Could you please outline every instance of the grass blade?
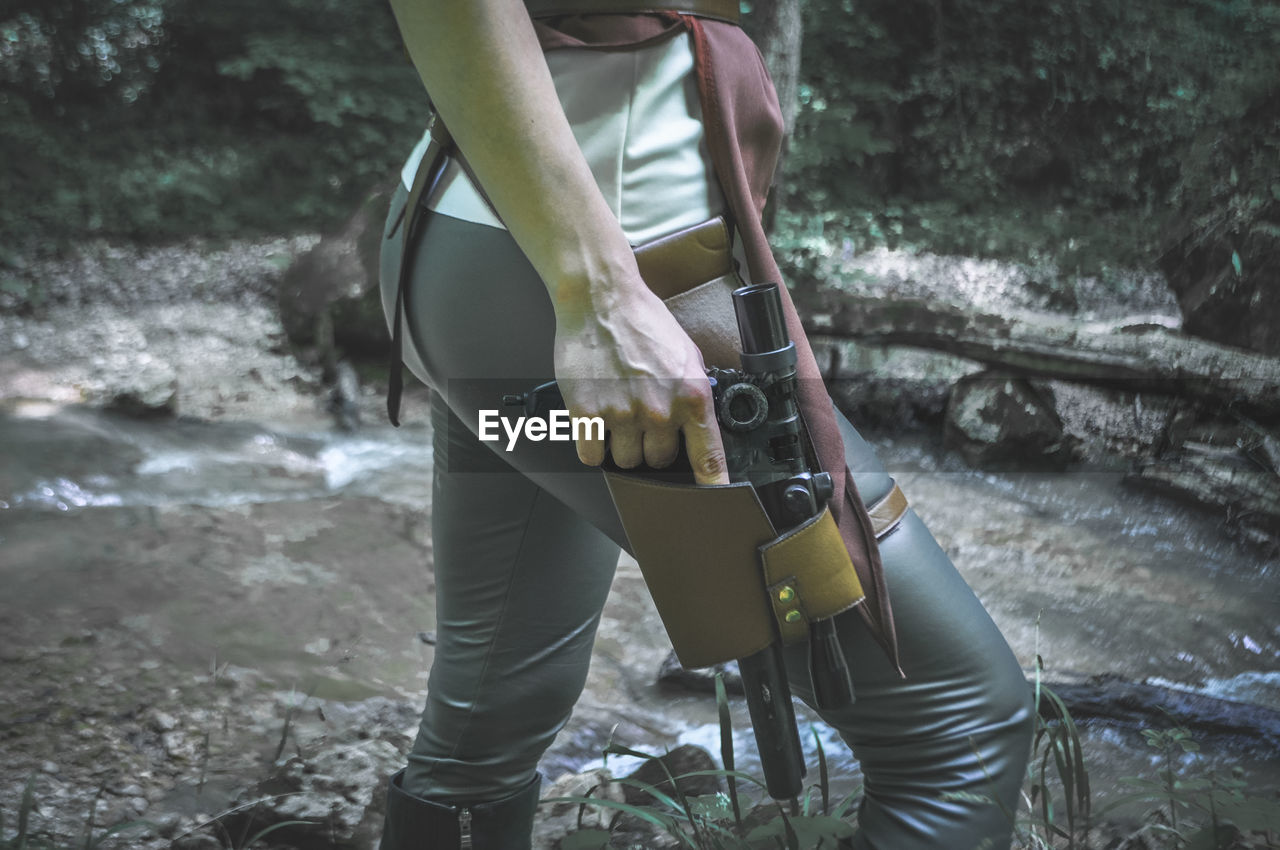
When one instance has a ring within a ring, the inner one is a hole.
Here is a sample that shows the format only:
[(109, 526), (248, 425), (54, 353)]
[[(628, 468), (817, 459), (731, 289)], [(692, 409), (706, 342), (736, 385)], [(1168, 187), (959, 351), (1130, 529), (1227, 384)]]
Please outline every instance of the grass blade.
[(727, 696), (723, 680), (723, 674), (718, 672), (715, 677), (715, 691), (719, 717), (722, 763), (725, 770), (729, 797), (734, 815), (735, 825), (740, 831), (743, 827), (743, 823), (736, 778), (733, 774), (735, 763), (731, 720)]
[(864, 789), (862, 785), (859, 785), (842, 800), (837, 805), (832, 813), (836, 817), (844, 817), (845, 815), (853, 812), (853, 806), (855, 802), (862, 794)]
[(34, 788), (36, 780), (36, 776), (31, 776), (26, 783), (19, 807), (18, 814), (18, 829), (16, 838), (15, 850), (24, 850), (27, 845), (30, 814), (34, 808)]
[(317, 826), (315, 822), (303, 820), (291, 820), (277, 823), (261, 830), (246, 840), (243, 846), (248, 847), (270, 834), (278, 830), (293, 826)]
[(697, 848), (688, 835), (679, 826), (681, 819), (670, 815), (661, 814), (650, 809), (604, 798), (570, 796), (544, 799), (540, 802), (544, 804), (568, 803), (577, 805), (584, 804), (612, 809), (629, 814), (664, 830), (687, 846)]
[(784, 826), (787, 850), (801, 850), (798, 836), (790, 819), (780, 804), (779, 809), (783, 822)]
[(822, 815), (829, 815), (830, 791), (828, 766), (821, 740), (816, 728), (811, 727), (811, 731), (815, 740), (819, 771), (819, 783), (822, 799)]

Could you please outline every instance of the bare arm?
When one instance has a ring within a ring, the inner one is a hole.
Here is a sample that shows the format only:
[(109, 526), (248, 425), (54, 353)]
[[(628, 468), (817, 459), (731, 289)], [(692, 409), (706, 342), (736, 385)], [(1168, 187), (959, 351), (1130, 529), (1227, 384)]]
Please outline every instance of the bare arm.
[[(556, 317), (555, 371), (572, 414), (604, 417), (610, 436), (610, 452), (618, 466), (666, 466), (675, 457), (681, 431), (699, 484), (727, 483), (725, 461), (700, 354), (685, 332), (641, 280), (630, 245), (598, 188), (563, 113), (529, 17), (521, 0), (391, 0), (404, 40), (435, 105), (507, 227), (549, 289)], [(604, 461), (604, 444), (585, 440), (578, 442), (579, 458), (594, 466)]]

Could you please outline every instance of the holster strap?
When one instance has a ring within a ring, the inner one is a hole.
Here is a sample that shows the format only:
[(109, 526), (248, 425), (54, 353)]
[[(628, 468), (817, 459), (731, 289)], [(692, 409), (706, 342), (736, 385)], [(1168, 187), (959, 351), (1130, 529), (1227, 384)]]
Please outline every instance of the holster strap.
[(908, 500), (899, 486), (895, 483), (889, 493), (867, 508), (877, 540), (882, 539), (895, 529), (905, 515), (909, 507)]
[[(605, 476), (630, 543), (681, 663), (688, 668), (704, 667), (753, 654), (779, 638), (787, 645), (807, 638), (811, 621), (826, 619), (865, 602), (865, 593), (829, 508), (797, 528), (778, 536), (749, 483), (697, 487), (610, 471)], [(907, 501), (897, 485), (872, 507), (878, 537), (889, 534), (906, 513)]]
[(724, 217), (715, 217), (704, 222), (639, 246), (634, 251), (641, 277), (651, 291), (664, 300), (680, 295), (697, 286), (733, 272), (732, 244), (728, 225)]
[(817, 517), (761, 547), (760, 552), (766, 586), (781, 639), (787, 645), (807, 637), (810, 621), (829, 618), (863, 601), (865, 594), (829, 509), (825, 508)]
[(440, 121), (431, 125), (431, 139), (415, 173), (413, 184), (409, 187), (407, 200), (398, 218), (388, 224), (385, 236), (390, 236), (397, 227), (403, 227), (395, 305), (392, 326), (387, 409), (390, 422), (398, 428), (401, 399), (403, 391), (403, 314), (406, 288), (412, 265), (412, 253), (425, 204), (435, 190), (451, 155), (456, 149), (451, 136)]

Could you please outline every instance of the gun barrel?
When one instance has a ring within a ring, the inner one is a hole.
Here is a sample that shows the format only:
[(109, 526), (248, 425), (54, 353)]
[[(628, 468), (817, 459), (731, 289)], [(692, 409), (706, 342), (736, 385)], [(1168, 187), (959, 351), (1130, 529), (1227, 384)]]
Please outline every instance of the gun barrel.
[(794, 799), (799, 795), (806, 770), (780, 642), (776, 641), (768, 647), (750, 656), (737, 660), (768, 793), (776, 800)]

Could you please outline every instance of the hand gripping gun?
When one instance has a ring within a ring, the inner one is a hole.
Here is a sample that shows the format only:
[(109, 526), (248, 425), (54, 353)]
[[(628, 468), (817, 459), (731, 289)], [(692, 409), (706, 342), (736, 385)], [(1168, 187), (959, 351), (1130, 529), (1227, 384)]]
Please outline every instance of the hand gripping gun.
[[(741, 370), (711, 369), (709, 373), (731, 480), (750, 482), (775, 529), (780, 535), (817, 515), (832, 496), (832, 478), (812, 462), (796, 396), (796, 347), (787, 334), (777, 284), (762, 284), (735, 289), (733, 299), (741, 342)], [(777, 800), (797, 797), (805, 771), (780, 642), (776, 639), (769, 647), (738, 661), (769, 794)], [(816, 704), (823, 709), (840, 708), (853, 702), (852, 683), (832, 619), (810, 623), (810, 668)]]

